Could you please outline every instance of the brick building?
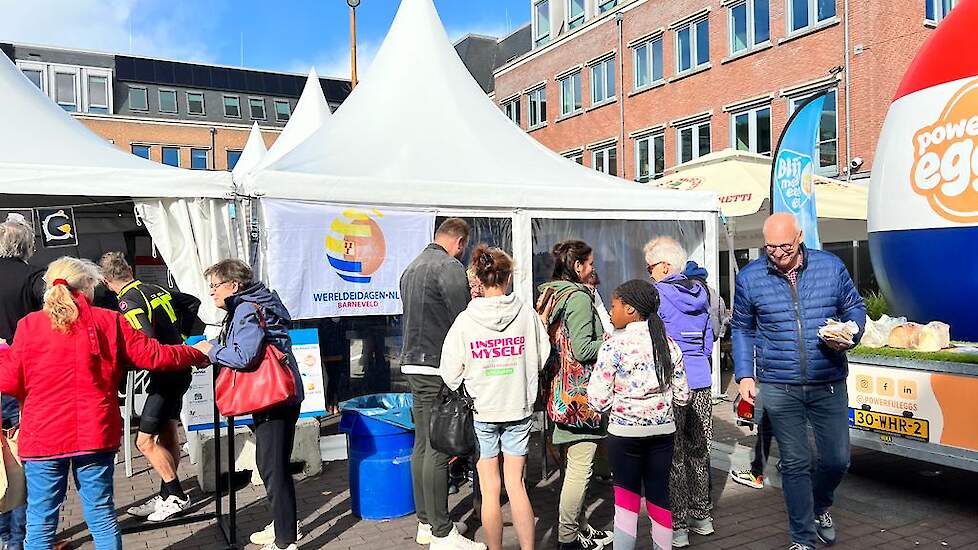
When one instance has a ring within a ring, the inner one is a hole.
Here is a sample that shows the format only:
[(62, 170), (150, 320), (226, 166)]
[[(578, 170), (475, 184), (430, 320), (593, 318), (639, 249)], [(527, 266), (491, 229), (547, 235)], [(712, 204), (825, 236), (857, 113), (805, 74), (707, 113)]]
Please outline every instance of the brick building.
[[(252, 124), (257, 122), (268, 146), (272, 144), (290, 118), (306, 80), (304, 75), (271, 72), (48, 47), (0, 43), (0, 48), (46, 95), (96, 133), (123, 149), (151, 160), (185, 168), (228, 170), (233, 168), (246, 142)], [(321, 83), (327, 100), (334, 110), (351, 91), (348, 80), (322, 78)]]
[(878, 135), (891, 98), (914, 53), (956, 2), (949, 0), (531, 0), (531, 48), (494, 71), (494, 99), (505, 113), (544, 145), (584, 164), (634, 181), (655, 178), (679, 163), (729, 147), (769, 154), (794, 108), (801, 100), (823, 90), (829, 92), (820, 132), (820, 172), (827, 176), (848, 177), (850, 160), (864, 161), (851, 176), (856, 179), (868, 176)]

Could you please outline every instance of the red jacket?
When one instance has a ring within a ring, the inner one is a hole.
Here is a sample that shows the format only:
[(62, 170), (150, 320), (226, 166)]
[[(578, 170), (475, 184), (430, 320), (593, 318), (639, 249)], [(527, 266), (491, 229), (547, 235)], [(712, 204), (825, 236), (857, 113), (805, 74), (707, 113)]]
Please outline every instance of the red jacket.
[(207, 357), (190, 346), (165, 346), (136, 330), (118, 313), (89, 305), (79, 296), (80, 319), (65, 333), (56, 331), (45, 312), (31, 313), (18, 323), (16, 341), (8, 351), (0, 351), (0, 393), (13, 395), (23, 403), (19, 437), (19, 453), (22, 458), (41, 458), (89, 451), (112, 450), (119, 448), (122, 434), (122, 423), (117, 392), (127, 364), (149, 370), (176, 370), (209, 363)]

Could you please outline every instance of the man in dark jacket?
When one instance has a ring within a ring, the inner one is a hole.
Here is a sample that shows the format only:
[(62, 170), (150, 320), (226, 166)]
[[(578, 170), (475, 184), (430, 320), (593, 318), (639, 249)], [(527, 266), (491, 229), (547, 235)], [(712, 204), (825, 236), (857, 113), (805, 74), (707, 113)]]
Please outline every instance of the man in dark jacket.
[(430, 544), (432, 550), (443, 548), (467, 550), (485, 550), (485, 546), (465, 538), (452, 523), (448, 514), (448, 456), (433, 449), (429, 442), (428, 425), (434, 400), (443, 386), (440, 370), (441, 352), (448, 331), (458, 314), (465, 310), (470, 299), (470, 290), (464, 268), (459, 261), (466, 247), (470, 230), (467, 222), (458, 218), (448, 218), (436, 230), (434, 241), (405, 269), (400, 281), (401, 298), (403, 303), (403, 345), (400, 361), (402, 373), (406, 375), (412, 391), (415, 428), (415, 444), (412, 461), (413, 490), (419, 524), (416, 539), (419, 545)]
[[(827, 252), (806, 249), (803, 245), (803, 235), (793, 215), (781, 213), (770, 216), (764, 226), (766, 257), (750, 263), (737, 275), (732, 326), (736, 377), (742, 397), (752, 402), (759, 395), (780, 449), (784, 492), (794, 550), (814, 549), (817, 539), (831, 545), (837, 536), (829, 510), (833, 502), (834, 491), (841, 481), (849, 465), (848, 399), (846, 386), (848, 345), (819, 338), (818, 331), (830, 317), (843, 322), (854, 321), (860, 329), (852, 338), (858, 343), (865, 325), (865, 306), (841, 260)], [(818, 459), (814, 470), (810, 464), (812, 455), (808, 440), (808, 423), (815, 432)]]
[[(17, 323), (29, 313), (40, 310), (42, 306), (44, 290), (43, 269), (27, 264), (35, 250), (35, 236), (29, 221), (18, 215), (10, 215), (4, 223), (0, 223), (0, 339), (12, 345)], [(24, 541), (26, 518), (26, 507), (21, 507), (0, 515), (0, 546), (12, 549), (21, 549)], [(2, 395), (2, 428), (7, 429), (18, 427), (20, 423), (20, 405), (13, 396)]]

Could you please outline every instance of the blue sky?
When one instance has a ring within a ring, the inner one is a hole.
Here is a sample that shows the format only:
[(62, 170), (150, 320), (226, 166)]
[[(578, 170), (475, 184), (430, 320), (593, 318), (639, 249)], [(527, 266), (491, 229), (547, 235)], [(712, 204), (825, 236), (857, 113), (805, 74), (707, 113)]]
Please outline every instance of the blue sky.
[[(144, 55), (238, 66), (243, 58), (245, 67), (302, 72), (314, 65), (325, 75), (349, 76), (349, 13), (345, 0), (61, 0), (0, 0), (0, 40)], [(434, 0), (450, 37), (454, 40), (468, 33), (503, 35), (527, 22), (529, 18), (529, 0)], [(396, 12), (399, 0), (363, 0), (358, 12), (358, 40), (361, 65), (368, 65), (380, 44)]]

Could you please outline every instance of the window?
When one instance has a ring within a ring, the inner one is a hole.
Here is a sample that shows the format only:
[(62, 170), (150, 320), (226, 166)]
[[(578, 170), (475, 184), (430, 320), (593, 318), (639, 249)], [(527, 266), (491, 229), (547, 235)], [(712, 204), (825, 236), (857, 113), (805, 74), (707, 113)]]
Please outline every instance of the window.
[(730, 48), (731, 54), (743, 52), (769, 41), (770, 36), (769, 27), (769, 0), (746, 0), (730, 6), (729, 11), (730, 27), (729, 32), (731, 41)]
[(521, 122), (520, 101), (518, 97), (507, 102), (503, 105), (503, 109), (507, 117), (511, 120), (518, 126), (519, 126)]
[(87, 94), (88, 100), (87, 111), (91, 113), (108, 114), (109, 110), (108, 77), (101, 75), (88, 75), (87, 80)]
[(191, 169), (200, 170), (208, 170), (208, 149), (191, 149)]
[(942, 21), (954, 7), (958, 4), (958, 0), (925, 0), (925, 16), (926, 20), (935, 23)]
[[(819, 168), (816, 173), (826, 176), (833, 176), (838, 175), (838, 131), (837, 94), (836, 90), (831, 90), (826, 95), (820, 121), (818, 153)], [(802, 104), (807, 97), (800, 97), (789, 100), (790, 114)]]
[(535, 2), (533, 9), (534, 31), (534, 45), (540, 46), (548, 42), (550, 38), (550, 15), (549, 0)]
[(564, 157), (580, 165), (583, 165), (583, 152), (578, 151), (573, 153), (567, 154)]
[(174, 114), (178, 112), (177, 103), (177, 93), (173, 90), (159, 90), (159, 109), (161, 113), (169, 113)]
[(678, 159), (681, 164), (700, 157), (711, 152), (711, 126), (709, 121), (679, 128), (678, 132), (679, 136), (678, 143)]
[(180, 148), (176, 147), (162, 147), (162, 163), (168, 165), (176, 167), (180, 167)]
[(585, 21), (585, 0), (567, 0), (567, 10), (568, 30), (572, 30), (581, 26)]
[(225, 95), (223, 97), (224, 111), (225, 117), (237, 118), (241, 118), (240, 105), (240, 100), (238, 96), (231, 96)]
[(77, 75), (73, 72), (55, 72), (55, 100), (65, 111), (72, 112), (78, 111), (77, 90)]
[(612, 145), (592, 152), (592, 167), (596, 170), (610, 175), (617, 176), (618, 172), (617, 167), (617, 145)]
[(560, 95), (560, 116), (566, 116), (577, 112), (582, 109), (582, 97), (581, 74), (579, 71), (567, 76), (566, 76), (559, 81)]
[(612, 9), (617, 6), (619, 0), (598, 0), (598, 13), (604, 13)]
[(664, 174), (665, 165), (664, 150), (664, 134), (659, 133), (640, 138), (636, 140), (636, 180), (642, 182), (646, 182), (652, 179), (661, 178)]
[(129, 98), (128, 101), (130, 110), (135, 111), (148, 111), (148, 96), (146, 88), (142, 87), (129, 86), (128, 93)]
[(265, 107), (265, 102), (263, 98), (249, 98), (249, 103), (251, 118), (258, 120), (265, 120), (266, 116)]
[(545, 124), (547, 120), (547, 112), (546, 91), (545, 87), (541, 87), (528, 93), (529, 117), (529, 128), (534, 128)]
[(634, 89), (639, 90), (645, 88), (663, 80), (663, 47), (661, 38), (656, 39), (636, 46), (634, 50), (634, 68), (635, 66)]
[(274, 105), (276, 117), (276, 121), (281, 122), (287, 122), (290, 118), (291, 115), (289, 102), (284, 100), (275, 100)]
[(44, 81), (44, 73), (43, 69), (23, 68), (22, 70), (25, 76), (41, 90), (43, 91), (45, 90)]
[(787, 17), (789, 34), (810, 28), (814, 28), (817, 24), (835, 17), (836, 13), (836, 0), (788, 0), (788, 10)]
[(677, 73), (682, 73), (709, 64), (709, 24), (707, 18), (697, 22), (688, 24), (678, 29), (676, 33), (677, 46)]
[(227, 171), (233, 170), (237, 163), (243, 151), (237, 150), (227, 150)]
[(771, 154), (771, 110), (769, 106), (731, 114), (731, 147), (735, 149), (769, 155)]
[(149, 160), (150, 156), (150, 147), (146, 145), (132, 145), (131, 148), (133, 154), (143, 158)]
[(205, 105), (204, 94), (199, 92), (187, 92), (187, 113), (193, 115), (205, 115)]
[(615, 96), (615, 58), (614, 56), (591, 67), (591, 103), (594, 105), (607, 101), (613, 100)]

